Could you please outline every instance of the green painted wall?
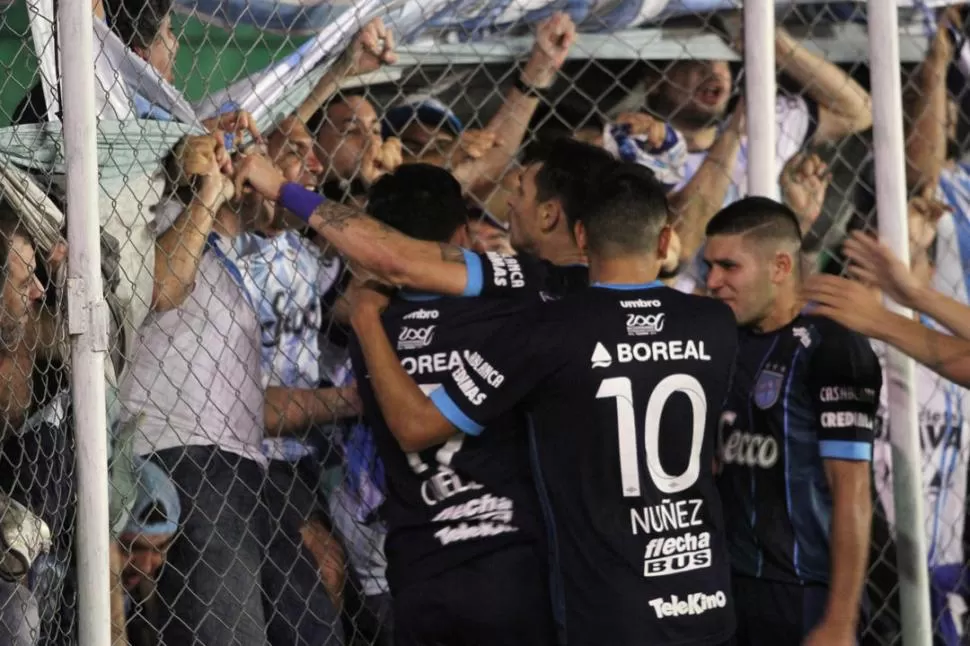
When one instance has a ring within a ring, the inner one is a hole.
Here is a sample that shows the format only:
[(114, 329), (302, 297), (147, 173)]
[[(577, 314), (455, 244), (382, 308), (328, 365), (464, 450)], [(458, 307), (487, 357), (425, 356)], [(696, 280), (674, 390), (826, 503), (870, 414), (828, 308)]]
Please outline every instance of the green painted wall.
[[(182, 88), (186, 96), (193, 101), (201, 98), (209, 92), (223, 88), (242, 77), (265, 68), (270, 62), (284, 57), (293, 51), (303, 41), (293, 42), (288, 37), (265, 33), (253, 27), (241, 27), (231, 32), (187, 16), (175, 16), (172, 29), (181, 34), (180, 47), (176, 63), (176, 87)], [(0, 13), (0, 112), (0, 127), (9, 125), (11, 113), (33, 85), (36, 74), (36, 62), (29, 30), (25, 4), (17, 2)]]

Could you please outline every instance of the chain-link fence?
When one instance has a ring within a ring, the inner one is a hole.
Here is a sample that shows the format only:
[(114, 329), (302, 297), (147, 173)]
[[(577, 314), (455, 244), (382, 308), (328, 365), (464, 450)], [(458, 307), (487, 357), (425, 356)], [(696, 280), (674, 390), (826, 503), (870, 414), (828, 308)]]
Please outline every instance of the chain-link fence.
[[(540, 235), (510, 206), (523, 189), (518, 169), (549, 140), (564, 135), (602, 146), (618, 157), (649, 166), (669, 189), (677, 237), (664, 268), (667, 282), (685, 291), (703, 291), (703, 270), (697, 259), (706, 224), (721, 207), (748, 194), (741, 18), (731, 3), (671, 3), (649, 0), (549, 3), (326, 2), (95, 0), (93, 32), (101, 266), (106, 305), (111, 587), (109, 599), (114, 644), (392, 644), (392, 616), (385, 561), (382, 474), (349, 369), (348, 262), (321, 238), (295, 229), (286, 215), (231, 179), (244, 154), (267, 154), (289, 181), (315, 187), (330, 199), (364, 208), (370, 187), (402, 164), (423, 162), (451, 169), (471, 206), (470, 225), (476, 250), (538, 249)], [(55, 2), (8, 0), (0, 17), (0, 155), (0, 262), (3, 266), (0, 506), (3, 533), (0, 644), (75, 644), (80, 597), (106, 594), (78, 586), (78, 496), (66, 295), (89, 298), (67, 279), (64, 112), (74, 99), (59, 83), (73, 53), (58, 30)], [(779, 92), (768, 118), (777, 121), (778, 194), (800, 218), (808, 261), (835, 275), (847, 265), (840, 247), (850, 229), (876, 230), (872, 122), (865, 6), (849, 2), (779, 4), (775, 47)], [(959, 12), (939, 15), (922, 4), (900, 9), (908, 164), (910, 263), (923, 280), (962, 303), (970, 303), (970, 168), (961, 164), (970, 121), (964, 94), (966, 33)], [(921, 366), (915, 378), (935, 640), (952, 645), (967, 639), (967, 470), (970, 463), (967, 392)], [(874, 513), (864, 644), (901, 643), (899, 578), (886, 387), (874, 450)]]

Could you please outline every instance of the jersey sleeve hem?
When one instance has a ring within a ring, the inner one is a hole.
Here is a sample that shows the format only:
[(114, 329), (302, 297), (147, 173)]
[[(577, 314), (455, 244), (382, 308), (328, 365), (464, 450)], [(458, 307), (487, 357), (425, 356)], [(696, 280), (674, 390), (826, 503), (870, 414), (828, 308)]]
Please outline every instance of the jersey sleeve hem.
[(481, 256), (467, 249), (462, 249), (467, 273), (467, 278), (465, 287), (461, 296), (468, 297), (479, 296), (482, 292), (484, 280)]
[(864, 442), (837, 440), (824, 440), (819, 443), (819, 450), (822, 458), (847, 460), (856, 461), (871, 461), (872, 457), (872, 446), (869, 442)]
[(470, 435), (476, 436), (480, 434), (484, 427), (478, 424), (462, 412), (455, 402), (450, 398), (443, 388), (438, 388), (430, 396), (431, 401), (445, 418), (457, 428), (463, 432)]

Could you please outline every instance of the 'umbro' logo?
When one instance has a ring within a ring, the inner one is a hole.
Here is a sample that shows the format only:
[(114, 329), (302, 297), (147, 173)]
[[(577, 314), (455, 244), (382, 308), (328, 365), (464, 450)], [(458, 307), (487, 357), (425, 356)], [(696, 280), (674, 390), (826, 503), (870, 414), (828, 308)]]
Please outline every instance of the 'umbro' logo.
[(592, 368), (607, 368), (611, 366), (613, 361), (612, 357), (602, 343), (597, 342), (591, 357)]

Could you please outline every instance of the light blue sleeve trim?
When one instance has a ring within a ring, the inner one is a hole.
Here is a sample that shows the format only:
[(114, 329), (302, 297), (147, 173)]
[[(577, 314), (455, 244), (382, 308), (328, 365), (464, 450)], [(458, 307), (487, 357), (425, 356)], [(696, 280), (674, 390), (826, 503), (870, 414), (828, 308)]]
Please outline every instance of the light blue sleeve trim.
[(438, 409), (441, 414), (456, 427), (465, 433), (471, 435), (476, 436), (480, 434), (484, 427), (478, 424), (462, 412), (452, 399), (447, 394), (444, 388), (437, 388), (430, 396), (430, 400)]
[(872, 445), (866, 442), (826, 440), (819, 443), (819, 450), (822, 458), (849, 460), (858, 461), (871, 461), (872, 457)]
[(484, 279), (483, 273), (482, 262), (480, 256), (470, 250), (462, 248), (462, 252), (464, 257), (467, 273), (467, 281), (462, 296), (468, 297), (479, 296), (482, 291)]

